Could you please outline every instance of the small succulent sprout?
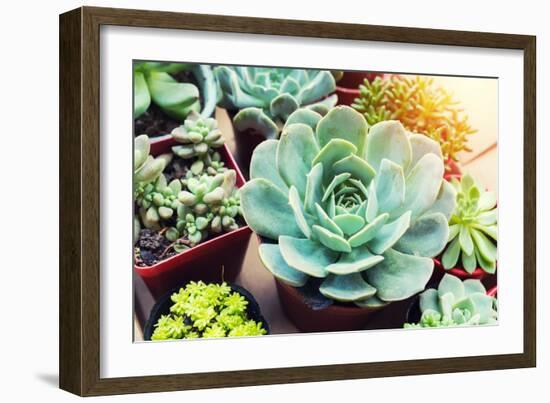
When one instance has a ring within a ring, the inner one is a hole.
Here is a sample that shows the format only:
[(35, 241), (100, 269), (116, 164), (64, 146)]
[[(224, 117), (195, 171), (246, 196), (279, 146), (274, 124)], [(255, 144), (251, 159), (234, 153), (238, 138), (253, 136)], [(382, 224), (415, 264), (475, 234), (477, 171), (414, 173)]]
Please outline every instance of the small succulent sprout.
[(455, 189), (443, 179), (444, 168), (439, 144), (423, 135), (408, 133), (398, 121), (380, 122), (369, 129), (364, 117), (349, 106), (340, 106), (331, 110), (323, 117), (310, 110), (299, 109), (290, 116), (279, 140), (268, 140), (260, 144), (253, 153), (250, 172), (251, 180), (240, 189), (243, 214), (248, 225), (258, 234), (276, 242), (260, 244), (259, 254), (264, 264), (279, 280), (296, 287), (304, 286), (310, 278), (322, 279), (319, 292), (331, 300), (354, 303), (363, 307), (374, 306), (405, 299), (424, 290), (433, 270), (433, 258), (443, 250), (449, 235), (448, 220), (455, 207)]
[(280, 129), (289, 116), (300, 107), (307, 107), (324, 115), (337, 101), (336, 95), (327, 96), (334, 92), (336, 87), (333, 75), (328, 71), (279, 68), (217, 66), (214, 70), (221, 94), (219, 105), (229, 110), (238, 112), (234, 118), (234, 125), (237, 132), (246, 132), (251, 130), (267, 139), (278, 137)]
[(467, 173), (460, 181), (454, 177), (451, 182), (457, 193), (456, 199), (457, 203), (456, 208), (449, 221), (450, 229), (448, 244), (442, 258), (442, 263), (445, 269), (451, 269), (460, 264), (468, 273), (472, 273), (478, 266), (488, 273), (495, 273), (497, 257), (497, 224), (498, 216), (496, 194), (491, 191), (486, 191)]
[(150, 154), (150, 141), (148, 135), (140, 135), (134, 138), (134, 183), (138, 186), (144, 186), (151, 182), (155, 181), (161, 174), (166, 166), (171, 160), (170, 154), (164, 154), (156, 158), (152, 157)]
[[(217, 88), (211, 67), (207, 65), (192, 65), (180, 63), (140, 62), (134, 64), (134, 118), (141, 116), (149, 107), (153, 101), (163, 112), (177, 120), (182, 121), (187, 117), (190, 112), (200, 112), (201, 116), (208, 117), (213, 114), (217, 100)], [(200, 88), (203, 101), (202, 111), (199, 97), (199, 90), (194, 84), (178, 82), (172, 75), (188, 69), (194, 76)]]
[[(188, 116), (183, 125), (176, 128), (172, 131), (172, 137), (180, 144), (171, 148), (173, 153), (183, 159), (188, 159), (197, 157), (201, 159), (212, 153), (214, 149), (221, 147), (224, 143), (224, 139), (215, 119), (213, 118), (204, 118), (195, 112), (191, 112)], [(201, 164), (199, 161), (195, 164)]]
[(481, 281), (474, 279), (469, 279), (462, 281), (458, 278), (449, 274), (445, 274), (440, 283), (437, 290), (432, 288), (425, 291), (420, 295), (419, 303), (421, 314), (420, 322), (416, 324), (405, 324), (405, 327), (430, 327), (496, 324), (498, 317), (496, 299), (487, 295), (486, 290)]

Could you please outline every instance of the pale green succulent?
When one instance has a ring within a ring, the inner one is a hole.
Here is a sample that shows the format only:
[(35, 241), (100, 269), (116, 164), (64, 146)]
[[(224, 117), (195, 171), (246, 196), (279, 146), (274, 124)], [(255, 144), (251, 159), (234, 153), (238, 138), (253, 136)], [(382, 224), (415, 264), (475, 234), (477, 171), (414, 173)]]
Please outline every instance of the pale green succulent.
[(210, 233), (218, 234), (224, 231), (229, 231), (239, 228), (235, 218), (241, 213), (239, 193), (236, 187), (236, 171), (227, 169), (225, 172), (212, 176), (205, 174), (199, 177), (193, 177), (180, 181), (184, 186), (177, 194), (177, 214), (175, 226), (168, 228), (166, 235), (167, 239), (173, 241), (184, 236), (193, 244), (197, 244), (207, 238)]
[(196, 112), (192, 111), (186, 118), (184, 124), (174, 129), (171, 134), (174, 140), (180, 144), (172, 147), (173, 153), (181, 158), (186, 159), (195, 158), (202, 159), (224, 144), (224, 139), (215, 118), (204, 118)]
[(168, 185), (165, 175), (160, 174), (156, 181), (148, 184), (142, 187), (139, 187), (137, 191), (136, 202), (139, 207), (139, 213), (143, 224), (147, 229), (159, 230), (163, 227), (162, 222), (171, 219), (180, 204), (177, 197), (182, 188), (181, 181), (177, 179), (172, 180)]
[(304, 286), (310, 278), (322, 279), (319, 290), (326, 298), (343, 302), (353, 302), (360, 306), (379, 306), (387, 302), (405, 299), (423, 290), (433, 271), (433, 257), (441, 252), (449, 236), (448, 221), (455, 206), (455, 191), (449, 183), (443, 180), (444, 167), (439, 144), (423, 135), (408, 133), (398, 121), (381, 122), (369, 128), (361, 114), (346, 106), (339, 106), (329, 111), (324, 117), (309, 109), (300, 109), (289, 117), (279, 140), (267, 140), (256, 148), (252, 157), (250, 173), (252, 180), (241, 189), (241, 201), (245, 220), (256, 233), (269, 239), (261, 244), (259, 251), (263, 263), (277, 279), (296, 287)]
[[(149, 216), (150, 218), (161, 217), (157, 209), (160, 205), (153, 204), (153, 199), (159, 200), (159, 196), (153, 195), (157, 188), (157, 182), (162, 175), (164, 169), (171, 159), (171, 154), (164, 154), (156, 158), (150, 156), (150, 141), (148, 135), (141, 135), (134, 138), (134, 172), (133, 176), (134, 186), (134, 199), (141, 208), (142, 217)], [(139, 219), (134, 217), (133, 233), (134, 241), (138, 239), (141, 226)], [(149, 220), (145, 221), (153, 227), (158, 227), (158, 218), (154, 224)], [(152, 210), (147, 214), (149, 208)]]
[(471, 274), (479, 265), (486, 273), (495, 273), (497, 257), (497, 222), (498, 218), (496, 194), (490, 191), (486, 191), (467, 173), (459, 182), (455, 177), (451, 182), (457, 192), (457, 206), (449, 222), (450, 228), (449, 243), (442, 257), (442, 263), (445, 269), (451, 269), (456, 266), (460, 256), (463, 269)]
[(440, 283), (437, 290), (432, 288), (421, 293), (419, 301), (421, 314), (420, 322), (416, 324), (405, 324), (405, 327), (431, 327), (496, 324), (498, 315), (496, 307), (496, 299), (487, 295), (486, 290), (480, 280), (468, 279), (463, 282), (456, 277), (445, 273)]
[(217, 66), (214, 71), (221, 95), (220, 106), (232, 111), (239, 111), (234, 118), (234, 125), (237, 132), (244, 132), (251, 130), (262, 135), (266, 138), (277, 138), (282, 126), (290, 114), (299, 108), (305, 106), (324, 115), (337, 101), (336, 95), (326, 97), (335, 91), (336, 86), (334, 78), (330, 71), (278, 68)]
[[(211, 66), (198, 64), (194, 65), (179, 63), (145, 62), (134, 63), (134, 119), (146, 112), (152, 101), (164, 112), (175, 119), (182, 121), (193, 111), (198, 112), (205, 117), (212, 116), (217, 100), (217, 89)], [(199, 97), (199, 90), (193, 83), (183, 83), (176, 81), (172, 75), (185, 70), (190, 70), (198, 83), (203, 101), (202, 112)]]

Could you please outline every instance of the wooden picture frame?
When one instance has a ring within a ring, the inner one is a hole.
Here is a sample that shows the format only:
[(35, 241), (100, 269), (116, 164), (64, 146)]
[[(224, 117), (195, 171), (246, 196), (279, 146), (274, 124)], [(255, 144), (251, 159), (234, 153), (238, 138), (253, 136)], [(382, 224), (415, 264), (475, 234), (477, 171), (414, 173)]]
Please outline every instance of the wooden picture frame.
[[(536, 71), (536, 41), (534, 36), (320, 22), (287, 20), (87, 7), (83, 7), (60, 15), (60, 295), (60, 388), (82, 396), (273, 384), (337, 380), (422, 374), (532, 367), (536, 365)], [(99, 115), (100, 29), (101, 25), (180, 29), (225, 32), (410, 43), (522, 50), (524, 63), (524, 266), (524, 318), (523, 353), (474, 357), (467, 357), (251, 370), (224, 372), (118, 378), (100, 378), (100, 367), (99, 242), (100, 238), (99, 223), (100, 178)]]

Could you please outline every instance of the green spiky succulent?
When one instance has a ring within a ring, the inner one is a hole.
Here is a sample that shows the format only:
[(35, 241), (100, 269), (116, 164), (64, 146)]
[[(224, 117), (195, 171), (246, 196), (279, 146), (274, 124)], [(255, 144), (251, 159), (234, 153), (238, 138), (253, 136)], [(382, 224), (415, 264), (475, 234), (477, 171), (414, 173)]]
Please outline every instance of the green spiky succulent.
[[(205, 117), (212, 116), (217, 100), (217, 90), (215, 80), (210, 66), (197, 64), (148, 62), (136, 62), (134, 66), (134, 119), (146, 112), (152, 101), (170, 117), (182, 121), (193, 111), (198, 112)], [(184, 70), (190, 70), (200, 87), (203, 104), (202, 112), (199, 97), (199, 90), (194, 84), (178, 82), (172, 75)]]
[(239, 134), (250, 130), (261, 135), (267, 139), (278, 137), (280, 129), (290, 114), (299, 108), (305, 106), (322, 114), (335, 105), (337, 101), (336, 95), (329, 96), (336, 88), (334, 77), (329, 71), (280, 68), (242, 67), (218, 66), (214, 70), (221, 94), (220, 106), (232, 111), (238, 111), (234, 118), (234, 127)]
[(352, 107), (363, 114), (370, 125), (387, 120), (399, 120), (409, 131), (425, 134), (440, 144), (444, 160), (450, 159), (457, 161), (459, 151), (472, 151), (468, 146), (468, 136), (476, 132), (468, 123), (468, 119), (451, 95), (443, 87), (436, 87), (433, 83), (433, 79), (421, 76), (388, 75), (384, 77), (377, 77), (373, 80), (366, 79), (359, 89), (361, 94), (353, 102)]
[(467, 173), (460, 181), (454, 177), (451, 182), (457, 192), (457, 206), (449, 222), (450, 228), (449, 243), (442, 257), (442, 263), (445, 269), (455, 268), (460, 259), (462, 266), (468, 273), (472, 273), (478, 266), (488, 273), (496, 272), (497, 250), (497, 222), (498, 218), (496, 194), (490, 191), (486, 191)]
[(200, 160), (204, 159), (208, 155), (212, 154), (214, 150), (224, 145), (224, 139), (221, 132), (218, 127), (217, 121), (213, 118), (205, 118), (193, 111), (186, 118), (184, 124), (174, 129), (171, 134), (174, 140), (181, 144), (172, 147), (173, 153), (183, 159), (197, 158)]
[(170, 308), (170, 314), (161, 316), (155, 325), (155, 329), (152, 336), (152, 340), (165, 340), (191, 338), (211, 338), (228, 337), (259, 336), (267, 333), (262, 322), (258, 322), (248, 317), (247, 311), (248, 301), (240, 294), (229, 287), (226, 283), (218, 284), (206, 284), (200, 281), (191, 283), (170, 296), (173, 304)]
[(174, 226), (170, 227), (166, 232), (167, 239), (174, 241), (184, 236), (193, 244), (197, 244), (207, 238), (210, 233), (218, 234), (224, 231), (231, 231), (238, 228), (237, 216), (241, 214), (239, 192), (236, 186), (236, 171), (227, 169), (225, 172), (212, 176), (205, 174), (199, 177), (193, 177), (181, 181), (185, 187), (177, 193), (177, 217)]
[(441, 252), (449, 236), (448, 220), (455, 206), (455, 192), (453, 187), (443, 179), (444, 170), (440, 147), (436, 142), (422, 135), (408, 133), (398, 121), (387, 121), (376, 124), (369, 129), (364, 117), (350, 107), (340, 106), (329, 111), (324, 117), (309, 109), (300, 109), (289, 117), (279, 140), (268, 140), (259, 145), (254, 152), (251, 163), (251, 180), (241, 190), (241, 201), (245, 220), (254, 231), (268, 240), (260, 245), (259, 253), (264, 264), (279, 280), (296, 287), (304, 286), (311, 278), (321, 279), (319, 292), (331, 300), (354, 303), (365, 308), (407, 298), (423, 290), (433, 271), (433, 257)]
[(481, 281), (473, 279), (462, 281), (456, 277), (445, 273), (440, 283), (437, 290), (432, 288), (425, 291), (420, 295), (420, 307), (421, 315), (420, 322), (415, 324), (405, 324), (405, 328), (428, 327), (440, 327), (451, 326), (496, 324), (498, 315), (496, 307), (496, 299), (487, 295), (486, 290)]

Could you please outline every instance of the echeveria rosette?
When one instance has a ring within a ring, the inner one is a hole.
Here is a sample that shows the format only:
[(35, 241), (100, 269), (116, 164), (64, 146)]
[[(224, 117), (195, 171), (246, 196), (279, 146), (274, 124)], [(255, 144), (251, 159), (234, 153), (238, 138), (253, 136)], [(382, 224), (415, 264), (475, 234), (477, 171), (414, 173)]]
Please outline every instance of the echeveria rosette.
[[(211, 67), (207, 65), (175, 63), (147, 62), (134, 63), (134, 119), (146, 112), (152, 101), (169, 116), (182, 122), (191, 111), (200, 112), (201, 116), (208, 117), (213, 114), (217, 100), (217, 88)], [(179, 82), (171, 75), (189, 69), (200, 87), (200, 97), (198, 88), (192, 83)], [(202, 98), (203, 106), (201, 111), (200, 98)]]
[(251, 130), (262, 135), (267, 139), (277, 138), (284, 123), (291, 114), (300, 107), (307, 107), (324, 115), (337, 101), (336, 95), (327, 96), (335, 91), (336, 87), (333, 75), (328, 71), (279, 68), (245, 67), (218, 66), (214, 70), (221, 94), (219, 105), (229, 110), (238, 111), (234, 118), (234, 125), (237, 132), (244, 132)]
[(442, 263), (445, 269), (453, 269), (461, 259), (463, 269), (472, 274), (479, 265), (485, 272), (493, 274), (496, 270), (497, 252), (497, 222), (498, 218), (496, 194), (491, 191), (486, 191), (467, 173), (460, 181), (453, 177), (451, 182), (457, 193), (457, 206), (449, 222), (450, 227), (449, 243), (442, 257)]
[(363, 116), (348, 106), (339, 106), (329, 111), (324, 117), (309, 109), (300, 109), (290, 116), (279, 140), (266, 140), (255, 149), (251, 162), (251, 180), (241, 190), (241, 201), (245, 220), (256, 233), (276, 243), (261, 243), (259, 252), (264, 265), (281, 281), (296, 287), (304, 286), (310, 278), (323, 279), (318, 290), (327, 298), (343, 302), (353, 302), (360, 306), (372, 306), (407, 298), (423, 290), (433, 271), (433, 257), (439, 254), (445, 246), (449, 233), (448, 220), (455, 206), (455, 190), (443, 177), (444, 168), (439, 144), (423, 135), (408, 133), (398, 121), (380, 122), (369, 129)]
[(405, 324), (405, 327), (436, 327), (470, 325), (479, 325), (496, 324), (498, 315), (496, 307), (496, 299), (487, 295), (486, 290), (481, 281), (474, 279), (469, 279), (462, 281), (456, 277), (445, 273), (440, 283), (437, 290), (432, 288), (425, 291), (420, 295), (419, 303), (421, 314), (420, 322), (416, 324)]

